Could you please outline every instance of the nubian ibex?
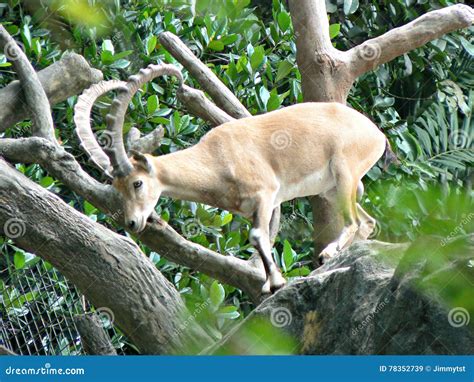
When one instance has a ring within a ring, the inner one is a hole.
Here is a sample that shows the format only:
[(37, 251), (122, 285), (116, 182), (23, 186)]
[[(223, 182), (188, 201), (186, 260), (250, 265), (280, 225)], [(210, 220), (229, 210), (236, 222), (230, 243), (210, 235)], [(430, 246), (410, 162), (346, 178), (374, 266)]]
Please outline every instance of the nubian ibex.
[[(357, 203), (357, 194), (363, 191), (361, 179), (386, 151), (386, 137), (367, 117), (349, 107), (336, 103), (303, 103), (261, 115), (231, 121), (214, 128), (192, 147), (159, 157), (137, 152), (127, 155), (123, 139), (123, 127), (126, 110), (135, 93), (147, 82), (160, 75), (174, 75), (183, 83), (181, 72), (173, 65), (149, 65), (125, 82), (112, 80), (94, 85), (80, 96), (75, 109), (75, 120), (82, 145), (95, 164), (111, 177), (113, 186), (123, 197), (124, 218), (128, 229), (135, 232), (143, 231), (161, 195), (202, 203), (230, 211), (252, 219), (253, 225), (249, 235), (250, 241), (260, 254), (267, 276), (262, 292), (267, 293), (283, 286), (285, 281), (272, 257), (271, 238), (277, 231), (281, 203), (299, 197), (320, 195), (339, 208), (344, 220), (344, 227), (338, 238), (327, 246), (320, 255), (322, 259), (331, 257), (352, 242), (356, 233), (366, 238), (373, 229), (375, 221)], [(107, 130), (111, 143), (104, 152), (94, 137), (90, 124), (91, 108), (97, 97), (113, 89), (119, 91), (106, 118)]]

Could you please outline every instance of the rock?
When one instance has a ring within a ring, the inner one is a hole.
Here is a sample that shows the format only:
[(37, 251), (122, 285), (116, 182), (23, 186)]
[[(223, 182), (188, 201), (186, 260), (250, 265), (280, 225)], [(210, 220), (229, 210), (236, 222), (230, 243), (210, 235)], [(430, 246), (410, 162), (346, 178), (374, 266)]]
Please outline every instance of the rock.
[[(391, 244), (374, 241), (365, 241), (356, 243), (304, 278), (293, 282), (266, 300), (239, 326), (208, 352), (222, 354), (244, 350), (246, 354), (278, 353), (323, 354), (472, 354), (474, 350), (474, 326), (470, 319), (474, 312), (472, 293), (474, 284), (472, 247), (464, 239), (448, 247), (442, 247), (438, 238), (430, 238), (413, 244)], [(267, 318), (275, 329), (273, 333), (282, 331), (292, 337), (291, 346), (281, 347), (275, 351), (272, 346), (264, 347), (266, 342), (275, 342), (274, 334), (264, 337), (261, 332), (269, 332), (255, 325), (255, 320)], [(247, 339), (257, 335), (258, 341), (253, 341), (254, 347)]]

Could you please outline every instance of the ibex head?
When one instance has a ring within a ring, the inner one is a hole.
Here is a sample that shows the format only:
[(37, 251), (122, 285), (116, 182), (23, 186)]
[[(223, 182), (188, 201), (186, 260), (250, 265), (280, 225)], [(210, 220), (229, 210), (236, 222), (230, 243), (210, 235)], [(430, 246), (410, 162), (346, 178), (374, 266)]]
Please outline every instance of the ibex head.
[(153, 163), (152, 156), (132, 151), (132, 156), (129, 160), (132, 165), (133, 169), (128, 175), (115, 177), (112, 183), (114, 187), (122, 196), (124, 217), (125, 223), (129, 229), (135, 232), (140, 232), (145, 228), (148, 217), (152, 214), (161, 194), (161, 186), (157, 178)]
[[(181, 85), (183, 81), (180, 71), (172, 65), (163, 64), (161, 65), (151, 65), (142, 70), (136, 75), (131, 76), (127, 82), (113, 80), (96, 84), (87, 90), (80, 96), (75, 108), (74, 118), (76, 125), (76, 130), (83, 148), (97, 167), (103, 171), (106, 176), (112, 179), (112, 184), (122, 197), (124, 221), (128, 229), (138, 232), (144, 229), (147, 221), (160, 197), (162, 188), (157, 178), (152, 156), (135, 151), (126, 152), (123, 137), (123, 127), (125, 115), (129, 104), (136, 92), (146, 83), (161, 75), (172, 75), (177, 77)], [(94, 136), (90, 123), (90, 115), (92, 106), (97, 98), (112, 90), (117, 90), (118, 94), (112, 103), (109, 113), (106, 117), (107, 128), (102, 134), (100, 138), (104, 143), (105, 153)]]

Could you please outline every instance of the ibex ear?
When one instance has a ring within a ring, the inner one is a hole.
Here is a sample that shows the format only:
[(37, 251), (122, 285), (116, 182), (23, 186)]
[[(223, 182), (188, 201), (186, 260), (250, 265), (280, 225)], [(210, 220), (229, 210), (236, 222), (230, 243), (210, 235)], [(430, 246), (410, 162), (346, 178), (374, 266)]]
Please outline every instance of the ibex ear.
[(141, 168), (150, 173), (154, 170), (151, 163), (147, 156), (135, 150), (130, 150), (130, 153), (135, 160), (137, 165)]

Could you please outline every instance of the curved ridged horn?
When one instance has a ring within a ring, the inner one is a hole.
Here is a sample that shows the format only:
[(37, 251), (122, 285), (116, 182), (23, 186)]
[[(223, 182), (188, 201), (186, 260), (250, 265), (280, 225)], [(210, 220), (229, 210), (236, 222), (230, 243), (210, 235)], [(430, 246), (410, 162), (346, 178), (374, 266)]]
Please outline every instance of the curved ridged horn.
[(145, 69), (141, 69), (138, 74), (130, 76), (127, 83), (127, 91), (121, 91), (113, 102), (108, 115), (106, 116), (107, 128), (108, 133), (111, 139), (111, 145), (105, 149), (109, 156), (113, 169), (113, 176), (126, 176), (132, 171), (133, 167), (126, 153), (123, 138), (123, 127), (125, 115), (129, 105), (134, 95), (145, 83), (150, 81), (159, 76), (166, 75), (171, 75), (177, 77), (181, 86), (183, 82), (183, 78), (181, 73), (178, 68), (173, 65), (164, 64), (158, 65), (150, 65)]
[[(113, 80), (108, 81), (102, 81), (85, 90), (78, 99), (74, 109), (74, 120), (76, 127), (76, 132), (80, 141), (80, 145), (89, 157), (91, 161), (109, 177), (112, 177), (111, 172), (111, 164), (109, 159), (98, 142), (93, 132), (90, 121), (90, 116), (92, 107), (98, 97), (112, 90), (120, 89), (127, 90), (127, 83), (123, 81)], [(98, 140), (103, 140), (106, 146), (108, 142), (108, 136), (106, 132)]]

